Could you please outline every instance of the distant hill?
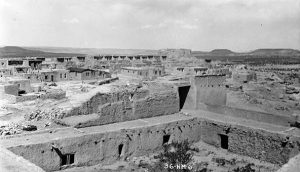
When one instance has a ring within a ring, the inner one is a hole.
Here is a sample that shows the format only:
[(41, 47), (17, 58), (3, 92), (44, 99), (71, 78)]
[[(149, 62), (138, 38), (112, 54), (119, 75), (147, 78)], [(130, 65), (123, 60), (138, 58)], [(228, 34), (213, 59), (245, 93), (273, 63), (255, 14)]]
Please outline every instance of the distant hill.
[(275, 56), (273, 55), (280, 56), (288, 56), (299, 55), (300, 53), (300, 51), (299, 50), (289, 49), (259, 49), (255, 50), (249, 53), (251, 55), (266, 55), (273, 56), (271, 55)]
[(230, 50), (226, 49), (215, 49), (211, 51), (210, 54), (215, 55), (226, 55), (233, 54), (235, 53)]
[(299, 50), (291, 49), (258, 49), (253, 51), (247, 52), (238, 53), (227, 49), (216, 49), (209, 52), (197, 51), (192, 51), (192, 55), (198, 57), (205, 56), (207, 57), (212, 56), (216, 57), (217, 56), (221, 56), (225, 57), (230, 56), (252, 56), (300, 56), (300, 52)]
[(36, 50), (32, 50), (20, 47), (14, 46), (6, 46), (1, 48), (0, 49), (0, 56), (1, 58), (16, 57), (53, 57), (65, 57), (80, 56), (85, 54), (75, 53), (57, 53), (47, 52)]

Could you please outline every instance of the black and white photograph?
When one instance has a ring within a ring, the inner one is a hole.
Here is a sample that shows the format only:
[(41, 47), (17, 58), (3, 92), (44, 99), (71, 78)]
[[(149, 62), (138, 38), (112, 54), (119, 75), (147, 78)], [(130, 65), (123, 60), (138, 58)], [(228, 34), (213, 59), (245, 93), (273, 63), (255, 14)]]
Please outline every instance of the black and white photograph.
[(300, 172), (300, 0), (0, 0), (0, 172)]

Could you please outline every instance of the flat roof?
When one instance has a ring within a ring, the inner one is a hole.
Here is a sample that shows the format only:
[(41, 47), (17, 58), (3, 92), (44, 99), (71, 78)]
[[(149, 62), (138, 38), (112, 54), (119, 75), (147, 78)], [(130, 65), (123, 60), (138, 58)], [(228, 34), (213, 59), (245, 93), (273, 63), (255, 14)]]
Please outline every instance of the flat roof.
[(234, 117), (203, 110), (184, 110), (182, 111), (188, 115), (185, 115), (181, 112), (170, 115), (159, 116), (155, 117), (139, 119), (135, 120), (109, 124), (105, 125), (82, 128), (77, 129), (72, 127), (59, 128), (55, 129), (51, 129), (40, 131), (36, 131), (26, 134), (8, 136), (0, 140), (0, 145), (7, 148), (12, 147), (23, 145), (28, 145), (32, 144), (45, 143), (59, 139), (71, 138), (98, 133), (105, 133), (110, 132), (119, 131), (123, 129), (132, 129), (141, 128), (160, 125), (161, 124), (167, 124), (172, 122), (193, 120), (194, 119), (206, 120), (207, 121), (223, 123), (227, 125), (234, 125), (251, 128), (259, 130), (263, 130), (274, 133), (287, 134), (287, 135), (291, 134), (296, 137), (300, 137), (300, 129), (289, 133), (291, 127), (282, 126), (271, 124), (261, 122), (242, 118), (238, 118)]

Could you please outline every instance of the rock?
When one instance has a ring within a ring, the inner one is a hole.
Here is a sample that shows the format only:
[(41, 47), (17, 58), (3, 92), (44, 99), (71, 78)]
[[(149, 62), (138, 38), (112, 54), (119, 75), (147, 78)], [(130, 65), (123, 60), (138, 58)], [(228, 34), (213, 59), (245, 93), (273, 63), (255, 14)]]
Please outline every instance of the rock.
[(283, 99), (284, 97), (284, 95), (283, 94), (279, 94), (278, 98), (279, 96), (279, 99)]
[(33, 131), (37, 130), (37, 126), (33, 125), (27, 125), (23, 126), (22, 130), (27, 131)]

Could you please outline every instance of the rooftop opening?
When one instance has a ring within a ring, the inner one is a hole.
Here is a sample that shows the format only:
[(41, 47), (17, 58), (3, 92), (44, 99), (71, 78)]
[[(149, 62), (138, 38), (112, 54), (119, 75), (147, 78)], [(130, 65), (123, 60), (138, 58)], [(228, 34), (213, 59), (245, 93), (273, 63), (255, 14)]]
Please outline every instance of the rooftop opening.
[(221, 142), (221, 148), (226, 149), (228, 149), (228, 136), (223, 134), (219, 134)]
[(168, 143), (170, 139), (170, 135), (164, 135), (163, 138), (163, 145)]

